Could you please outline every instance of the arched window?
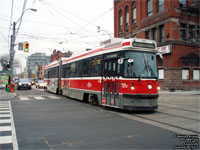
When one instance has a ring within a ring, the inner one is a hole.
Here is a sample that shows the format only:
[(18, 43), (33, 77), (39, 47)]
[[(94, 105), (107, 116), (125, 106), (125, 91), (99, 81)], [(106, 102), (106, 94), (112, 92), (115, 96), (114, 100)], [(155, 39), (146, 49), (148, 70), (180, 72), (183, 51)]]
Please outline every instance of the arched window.
[(136, 3), (134, 1), (132, 4), (132, 23), (133, 25), (136, 24)]
[(119, 31), (122, 32), (123, 22), (122, 10), (120, 10), (119, 13)]
[(125, 19), (126, 27), (129, 26), (129, 10), (127, 5), (125, 8)]

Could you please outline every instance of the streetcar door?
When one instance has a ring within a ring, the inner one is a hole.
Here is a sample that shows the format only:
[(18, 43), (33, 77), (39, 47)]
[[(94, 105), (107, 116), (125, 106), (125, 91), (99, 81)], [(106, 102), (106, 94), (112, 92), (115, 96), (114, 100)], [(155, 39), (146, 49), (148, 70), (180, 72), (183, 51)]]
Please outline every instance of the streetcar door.
[(117, 59), (109, 59), (107, 60), (103, 60), (102, 83), (102, 97), (101, 101), (102, 105), (116, 106), (117, 102), (116, 103), (117, 94), (118, 74), (117, 68), (118, 69)]

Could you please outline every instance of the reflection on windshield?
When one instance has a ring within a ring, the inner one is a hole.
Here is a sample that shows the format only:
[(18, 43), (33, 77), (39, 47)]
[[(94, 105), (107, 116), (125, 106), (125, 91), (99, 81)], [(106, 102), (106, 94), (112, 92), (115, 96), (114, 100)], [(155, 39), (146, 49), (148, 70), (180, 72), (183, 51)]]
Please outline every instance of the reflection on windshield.
[(125, 77), (129, 77), (148, 78), (156, 78), (157, 76), (156, 61), (156, 57), (155, 53), (148, 53), (132, 51), (133, 52), (126, 52), (125, 56), (125, 60), (124, 75)]

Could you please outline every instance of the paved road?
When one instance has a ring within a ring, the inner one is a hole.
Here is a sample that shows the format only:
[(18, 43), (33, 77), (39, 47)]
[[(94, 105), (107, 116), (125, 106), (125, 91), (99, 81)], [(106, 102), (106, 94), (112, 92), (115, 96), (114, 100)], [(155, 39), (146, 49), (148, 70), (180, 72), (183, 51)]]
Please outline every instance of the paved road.
[[(142, 113), (135, 112), (133, 113), (120, 111), (113, 109), (104, 109), (101, 107), (95, 107), (88, 104), (45, 92), (41, 89), (37, 89), (33, 88), (32, 90), (22, 90), (16, 92), (17, 96), (14, 100), (11, 101), (12, 112), (14, 120), (17, 140), (17, 144), (13, 143), (19, 147), (19, 149), (97, 149), (145, 149), (172, 149), (176, 146), (189, 146), (182, 144), (186, 141), (181, 140), (179, 133), (183, 134), (198, 135), (195, 129), (185, 128), (178, 131), (177, 125), (172, 127), (173, 121), (179, 118), (171, 118), (174, 113), (169, 111), (174, 110), (174, 107), (179, 107), (170, 102), (168, 103), (166, 109), (166, 101), (160, 102), (160, 107), (156, 113)], [(9, 144), (3, 144), (0, 148), (12, 148), (13, 146)], [(187, 119), (191, 118), (186, 116), (186, 118), (180, 117), (183, 119)], [(194, 117), (193, 120), (195, 121), (198, 119)], [(176, 117), (180, 116), (176, 113)], [(196, 136), (192, 138), (196, 140)], [(188, 137), (184, 138), (188, 140)], [(193, 143), (194, 146), (197, 143)]]

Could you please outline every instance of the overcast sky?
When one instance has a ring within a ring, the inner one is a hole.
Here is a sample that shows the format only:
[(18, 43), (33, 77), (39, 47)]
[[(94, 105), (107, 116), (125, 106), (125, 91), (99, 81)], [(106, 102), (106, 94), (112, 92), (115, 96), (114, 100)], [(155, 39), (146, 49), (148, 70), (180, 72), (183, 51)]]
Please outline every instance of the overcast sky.
[[(16, 59), (21, 59), (23, 69), (25, 65), (25, 59), (27, 56), (36, 52), (43, 52), (50, 55), (54, 49), (60, 50), (64, 52), (69, 50), (73, 52), (74, 54), (83, 51), (87, 48), (92, 48), (98, 46), (100, 42), (108, 39), (113, 35), (114, 29), (113, 4), (113, 0), (27, 0), (25, 10), (19, 31), (18, 30), (17, 37), (15, 43), (23, 42), (28, 41), (30, 44), (30, 53), (25, 54), (21, 51), (17, 51), (18, 46), (14, 46), (16, 51), (15, 56)], [(26, 0), (0, 0), (1, 1), (0, 10), (0, 55), (4, 54), (9, 52), (10, 35), (12, 34), (12, 28), (11, 23), (16, 22), (21, 16), (24, 4)], [(38, 9), (36, 11), (26, 10), (30, 8)], [(20, 24), (20, 19), (15, 28), (18, 29)], [(98, 26), (99, 26), (102, 31), (98, 32)], [(13, 1), (13, 10), (12, 7), (12, 1)], [(11, 11), (12, 13), (12, 19), (11, 16)]]

